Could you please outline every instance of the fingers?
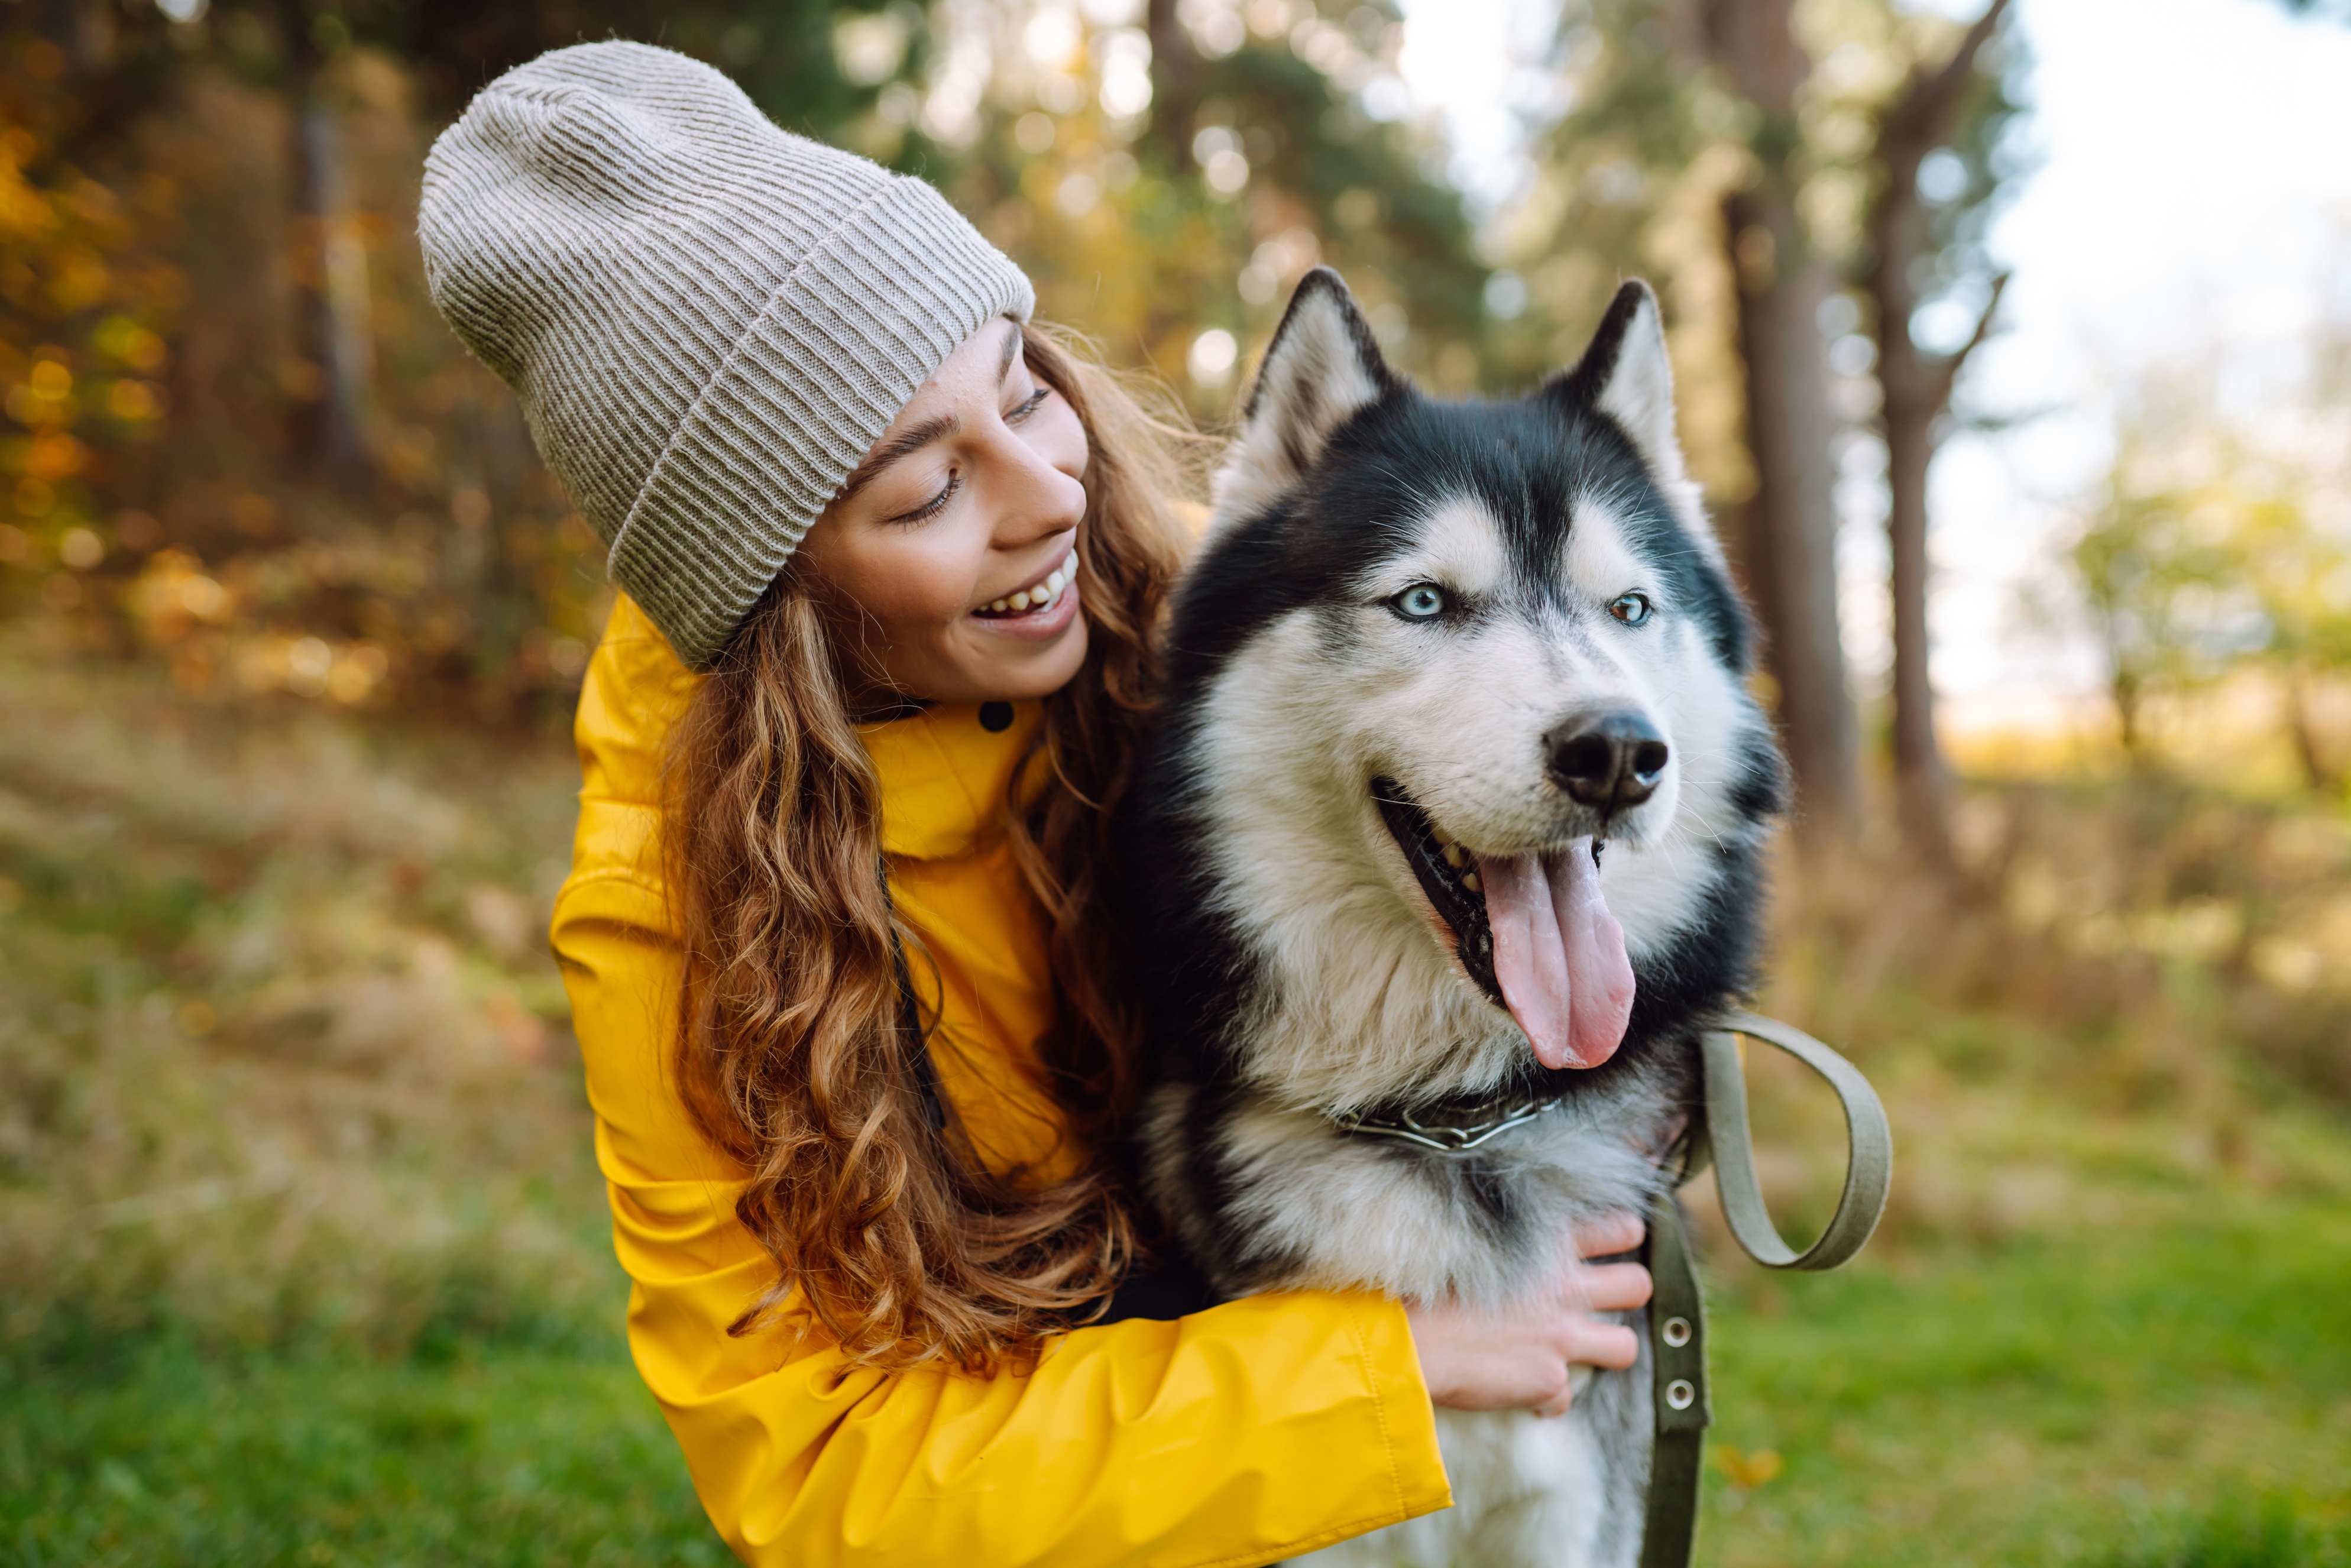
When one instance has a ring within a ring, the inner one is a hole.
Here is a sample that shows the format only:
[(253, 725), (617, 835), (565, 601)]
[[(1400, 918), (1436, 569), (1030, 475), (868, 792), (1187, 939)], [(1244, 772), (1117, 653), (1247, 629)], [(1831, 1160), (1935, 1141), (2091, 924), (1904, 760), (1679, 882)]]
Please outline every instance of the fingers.
[(1631, 1368), (1637, 1359), (1638, 1343), (1631, 1328), (1583, 1319), (1570, 1334), (1569, 1363), (1614, 1369)]
[(1575, 1228), (1573, 1233), (1578, 1257), (1587, 1259), (1633, 1251), (1640, 1248), (1646, 1234), (1646, 1227), (1640, 1217), (1628, 1211), (1616, 1211), (1584, 1222)]
[[(1450, 1300), (1405, 1306), (1425, 1382), (1435, 1404), (1460, 1409), (1524, 1408), (1556, 1416), (1571, 1409), (1577, 1383), (1588, 1381), (1593, 1368), (1629, 1369), (1639, 1357), (1635, 1331), (1593, 1314), (1635, 1311), (1650, 1301), (1653, 1282), (1647, 1270), (1636, 1263), (1575, 1266), (1555, 1293), (1547, 1292), (1492, 1309)], [(1619, 1251), (1639, 1241), (1640, 1224), (1633, 1215), (1617, 1215), (1596, 1221), (1576, 1239), (1595, 1248)]]
[(1653, 1283), (1648, 1270), (1637, 1263), (1615, 1263), (1587, 1266), (1577, 1270), (1571, 1282), (1571, 1296), (1587, 1309), (1596, 1311), (1628, 1311), (1646, 1305), (1652, 1296)]

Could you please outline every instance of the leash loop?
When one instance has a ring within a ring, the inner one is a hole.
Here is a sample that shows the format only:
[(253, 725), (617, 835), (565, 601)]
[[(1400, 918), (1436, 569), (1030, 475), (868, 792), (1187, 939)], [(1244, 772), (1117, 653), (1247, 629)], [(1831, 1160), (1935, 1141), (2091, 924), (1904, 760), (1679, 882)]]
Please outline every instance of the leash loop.
[[(1766, 1268), (1813, 1271), (1834, 1269), (1852, 1258), (1870, 1238), (1884, 1210), (1890, 1183), (1892, 1149), (1889, 1124), (1878, 1097), (1861, 1071), (1837, 1051), (1792, 1026), (1748, 1012), (1727, 1018), (1723, 1029), (1701, 1034), (1708, 1137), (1717, 1171), (1718, 1188), (1730, 1229), (1745, 1252)], [(1755, 1170), (1744, 1076), (1737, 1044), (1740, 1034), (1762, 1040), (1794, 1057), (1828, 1082), (1840, 1100), (1847, 1126), (1849, 1156), (1844, 1183), (1835, 1211), (1822, 1235), (1801, 1254), (1781, 1238), (1764, 1203)]]
[[(1686, 1139), (1676, 1186), (1693, 1177), (1712, 1156), (1725, 1214), (1740, 1246), (1766, 1268), (1831, 1270), (1849, 1260), (1871, 1236), (1886, 1204), (1891, 1171), (1891, 1134), (1881, 1103), (1863, 1074), (1839, 1053), (1801, 1030), (1752, 1014), (1737, 1013), (1700, 1037), (1705, 1125)], [(1649, 1313), (1654, 1437), (1640, 1568), (1690, 1568), (1699, 1507), (1704, 1434), (1711, 1415), (1706, 1364), (1703, 1301), (1676, 1198), (1669, 1189), (1652, 1208), (1644, 1256), (1655, 1285)], [(1849, 1157), (1844, 1190), (1829, 1225), (1812, 1246), (1800, 1254), (1781, 1239), (1763, 1202), (1754, 1166), (1739, 1035), (1761, 1040), (1795, 1057), (1829, 1082), (1840, 1099), (1847, 1124)]]

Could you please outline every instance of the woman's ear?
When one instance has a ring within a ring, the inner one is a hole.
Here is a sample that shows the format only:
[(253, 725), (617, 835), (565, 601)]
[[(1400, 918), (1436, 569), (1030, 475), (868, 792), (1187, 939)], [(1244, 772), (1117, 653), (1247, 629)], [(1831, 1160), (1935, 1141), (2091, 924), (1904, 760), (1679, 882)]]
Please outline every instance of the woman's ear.
[(1405, 384), (1385, 362), (1373, 332), (1338, 272), (1318, 266), (1301, 280), (1273, 338), (1243, 409), (1241, 427), (1213, 483), (1215, 511), (1221, 519), (1256, 511), (1299, 482), (1320, 456), (1332, 432), (1359, 411), (1405, 390)]

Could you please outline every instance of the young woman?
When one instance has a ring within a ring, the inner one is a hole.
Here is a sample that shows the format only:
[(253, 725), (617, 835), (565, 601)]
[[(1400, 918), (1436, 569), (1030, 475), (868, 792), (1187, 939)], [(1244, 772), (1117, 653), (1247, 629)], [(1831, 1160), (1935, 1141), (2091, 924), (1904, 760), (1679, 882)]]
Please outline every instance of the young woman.
[[(1565, 1408), (1570, 1364), (1629, 1364), (1632, 1335), (1588, 1314), (1646, 1299), (1636, 1265), (1595, 1266), (1508, 1320), (1357, 1294), (1267, 1295), (1161, 1320), (1108, 1304), (1146, 1248), (1114, 1155), (1134, 1059), (1104, 890), (1107, 824), (1150, 700), (1152, 627), (1177, 561), (1173, 471), (1150, 423), (1111, 380), (1030, 327), (1028, 283), (925, 186), (776, 131), (718, 74), (664, 50), (603, 43), (555, 52), (494, 82), (433, 151), (421, 225), (435, 300), (474, 349), (518, 390), (545, 455), (607, 541), (622, 597), (585, 682), (577, 726), (585, 777), (573, 870), (554, 916), (631, 1297), (630, 1342), (721, 1534), (750, 1563), (1247, 1563), (1276, 1561), (1447, 1503), (1430, 1406)], [(1580, 1239), (1591, 1257), (1638, 1244), (1630, 1218)]]

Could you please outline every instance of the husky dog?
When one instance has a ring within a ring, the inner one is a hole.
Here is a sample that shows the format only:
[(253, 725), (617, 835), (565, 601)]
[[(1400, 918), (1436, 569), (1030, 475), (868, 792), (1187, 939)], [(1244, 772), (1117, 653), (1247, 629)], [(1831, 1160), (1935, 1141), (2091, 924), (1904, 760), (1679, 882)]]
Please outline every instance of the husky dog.
[[(1658, 307), (1640, 282), (1620, 290), (1581, 361), (1517, 402), (1432, 401), (1392, 371), (1339, 276), (1320, 268), (1302, 281), (1273, 340), (1216, 484), (1214, 520), (1173, 611), (1165, 714), (1134, 794), (1126, 831), (1144, 999), (1154, 1031), (1135, 1156), (1146, 1189), (1193, 1263), (1225, 1297), (1281, 1288), (1354, 1288), (1499, 1307), (1560, 1286), (1578, 1220), (1651, 1203), (1695, 1092), (1694, 1039), (1748, 988), (1756, 940), (1760, 846), (1782, 789), (1769, 726), (1745, 690), (1750, 631), (1678, 451)], [(1437, 1412), (1456, 1507), (1319, 1552), (1316, 1563), (1630, 1565), (1639, 1555), (1652, 1437), (1646, 1336), (1639, 1367), (1581, 1382), (1571, 1415)]]

